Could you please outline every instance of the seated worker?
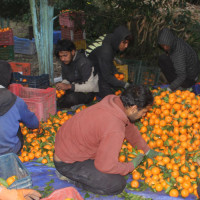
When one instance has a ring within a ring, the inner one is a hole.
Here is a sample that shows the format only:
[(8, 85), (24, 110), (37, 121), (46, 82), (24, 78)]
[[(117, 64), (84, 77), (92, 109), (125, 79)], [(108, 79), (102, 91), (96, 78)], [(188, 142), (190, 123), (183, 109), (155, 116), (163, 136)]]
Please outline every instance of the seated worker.
[(120, 26), (115, 29), (113, 33), (108, 34), (103, 41), (101, 46), (98, 47), (91, 51), (88, 57), (92, 62), (99, 76), (99, 92), (98, 96), (102, 98), (110, 94), (114, 94), (115, 90), (118, 88), (124, 88), (128, 86), (129, 84), (121, 80), (118, 80), (115, 76), (116, 73), (119, 73), (116, 68), (116, 67), (113, 62), (115, 57), (118, 52), (123, 52), (128, 47), (130, 39), (131, 39), (131, 34), (127, 28), (123, 26)]
[(9, 63), (5, 61), (0, 61), (0, 139), (0, 155), (8, 153), (14, 153), (18, 154), (23, 146), (24, 140), (23, 142), (23, 137), (19, 123), (22, 122), (29, 128), (30, 128), (34, 129), (39, 127), (39, 122), (37, 118), (33, 112), (30, 112), (24, 100), (19, 97), (18, 97), (12, 93), (7, 89), (10, 83), (12, 72), (12, 71), (11, 67)]
[(7, 189), (6, 187), (0, 186), (0, 200), (39, 200), (41, 198), (41, 194), (38, 192), (32, 189)]
[(190, 87), (196, 83), (200, 70), (200, 63), (197, 55), (190, 45), (180, 38), (177, 37), (171, 30), (167, 28), (163, 28), (159, 33), (158, 39), (158, 43), (162, 49), (166, 52), (166, 54), (159, 56), (158, 64), (170, 85), (168, 89), (173, 91), (179, 89), (185, 89)]
[(124, 189), (126, 185), (126, 180), (124, 176), (133, 171), (139, 164), (142, 160), (144, 155), (140, 154), (130, 162), (125, 163), (119, 162), (118, 157), (125, 137), (129, 143), (134, 147), (143, 150), (146, 155), (151, 158), (161, 154), (160, 153), (150, 149), (146, 142), (142, 137), (138, 129), (134, 124), (135, 121), (145, 115), (153, 101), (153, 96), (149, 89), (145, 86), (130, 86), (125, 89), (121, 96), (111, 95), (107, 96), (99, 102), (83, 110), (64, 123), (60, 128), (55, 139), (55, 146), (54, 163), (57, 170), (60, 174), (66, 177), (71, 181), (74, 182), (76, 186), (88, 191), (98, 194), (105, 195), (115, 195), (121, 193)]
[(56, 89), (65, 91), (65, 93), (58, 101), (58, 107), (63, 108), (69, 108), (72, 106), (80, 104), (86, 104), (90, 103), (93, 99), (95, 95), (95, 93), (99, 91), (98, 84), (98, 75), (94, 73), (94, 68), (91, 62), (86, 58), (85, 54), (75, 50), (76, 48), (73, 42), (69, 40), (59, 40), (56, 46), (55, 51), (55, 55), (61, 60), (62, 64), (61, 63), (62, 71), (62, 82), (56, 84)]

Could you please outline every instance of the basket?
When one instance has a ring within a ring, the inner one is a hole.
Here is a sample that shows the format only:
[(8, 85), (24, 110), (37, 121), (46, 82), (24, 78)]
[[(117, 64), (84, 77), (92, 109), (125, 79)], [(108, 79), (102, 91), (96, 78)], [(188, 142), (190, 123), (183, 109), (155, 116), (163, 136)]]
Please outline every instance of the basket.
[(0, 60), (14, 60), (14, 46), (0, 46)]
[(13, 72), (12, 74), (13, 74), (12, 76), (11, 83), (17, 83), (22, 85), (26, 87), (37, 88), (45, 89), (49, 87), (49, 75), (47, 74), (43, 74), (39, 76), (27, 76), (21, 75), (21, 74), (17, 72)]
[(14, 45), (13, 34), (13, 33), (12, 29), (8, 29), (10, 30), (4, 32), (0, 32), (0, 45)]
[(7, 188), (11, 189), (30, 188), (32, 188), (32, 182), (30, 174), (18, 157), (16, 154), (12, 153), (10, 153), (0, 156), (0, 164), (1, 162), (0, 169), (0, 177), (4, 179), (6, 179), (9, 177), (16, 175), (18, 179)]
[(14, 37), (14, 52), (17, 53), (21, 54), (34, 55), (36, 52), (36, 48), (34, 40), (30, 40), (25, 38), (19, 38), (15, 36)]
[(21, 63), (13, 62), (9, 62), (9, 63), (11, 66), (13, 72), (18, 72), (23, 75), (30, 75), (31, 73), (31, 64), (29, 63)]
[(9, 89), (9, 90), (17, 96), (21, 97), (26, 103), (30, 111), (34, 112), (37, 117), (39, 121), (46, 121), (49, 117), (50, 114), (53, 115), (56, 113), (56, 89), (54, 88), (40, 89), (23, 87), (22, 85), (18, 84), (10, 84)]
[(64, 39), (73, 40), (71, 41), (84, 39), (86, 38), (85, 35), (85, 31), (79, 29), (79, 30), (72, 29), (67, 27), (61, 27), (61, 38)]
[(126, 81), (127, 83), (128, 79), (128, 65), (122, 65), (116, 64), (116, 67), (118, 71), (119, 72), (124, 74), (124, 81)]
[(74, 42), (74, 43), (76, 47), (77, 50), (86, 49), (86, 40), (77, 40), (75, 41)]
[(59, 24), (62, 26), (67, 26), (68, 28), (72, 28), (77, 27), (75, 28), (80, 28), (85, 24), (84, 13), (83, 11), (68, 11), (70, 12), (66, 12), (59, 15)]

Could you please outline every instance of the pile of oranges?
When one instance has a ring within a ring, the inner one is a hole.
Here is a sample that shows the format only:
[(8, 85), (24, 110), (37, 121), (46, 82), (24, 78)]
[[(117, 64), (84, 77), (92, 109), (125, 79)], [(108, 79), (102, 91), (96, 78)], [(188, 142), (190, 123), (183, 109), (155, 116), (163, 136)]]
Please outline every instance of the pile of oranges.
[(0, 32), (6, 32), (12, 30), (8, 27), (6, 28), (0, 28)]
[[(200, 176), (200, 168), (196, 161), (200, 155), (200, 151), (199, 147), (200, 143), (200, 137), (199, 133), (200, 127), (200, 97), (189, 91), (182, 91), (178, 90), (175, 92), (166, 91), (162, 89), (160, 90), (154, 89), (153, 93), (155, 97), (153, 106), (147, 114), (140, 121), (137, 125), (141, 133), (144, 140), (148, 143), (149, 147), (157, 151), (164, 153), (164, 156), (158, 156), (154, 159), (146, 158), (140, 166), (132, 172), (133, 181), (130, 183), (131, 187), (136, 188), (145, 183), (147, 185), (155, 192), (159, 192), (163, 190), (171, 196), (176, 197), (180, 196), (185, 197), (189, 196), (189, 194), (193, 194), (197, 196), (197, 186)], [(130, 144), (126, 142), (123, 146), (119, 159), (122, 161), (122, 155), (124, 161), (130, 159), (130, 155), (135, 158), (135, 155), (132, 155), (133, 150)], [(143, 180), (142, 182), (137, 181), (139, 180)]]
[(124, 78), (124, 74), (120, 74), (116, 73), (114, 76), (119, 80), (123, 80)]
[[(40, 162), (44, 164), (48, 164), (49, 166), (53, 166), (53, 157), (54, 147), (55, 137), (57, 132), (62, 124), (64, 124), (67, 120), (71, 118), (73, 113), (68, 113), (64, 111), (58, 111), (56, 115), (52, 116), (45, 122), (40, 122), (40, 128), (38, 129), (29, 129), (22, 123), (20, 123), (21, 130), (24, 137), (24, 145), (21, 151), (21, 155), (17, 157), (23, 162), (27, 162), (34, 159), (37, 159), (37, 162)], [(82, 106), (76, 109), (75, 113), (77, 113), (86, 108), (86, 107), (87, 106), (83, 105)]]
[(63, 90), (56, 90), (56, 96), (57, 98), (61, 98), (65, 93), (65, 91)]
[[(158, 156), (153, 159), (145, 157), (143, 161), (132, 173), (132, 180), (130, 183), (130, 188), (139, 188), (145, 185), (155, 192), (165, 191), (168, 194), (173, 197), (177, 197), (179, 196), (186, 197), (192, 194), (197, 196), (197, 186), (200, 176), (200, 168), (196, 161), (200, 154), (199, 146), (200, 142), (199, 129), (200, 131), (200, 97), (189, 91), (182, 91), (178, 90), (174, 92), (170, 92), (162, 89), (154, 89), (152, 91), (154, 95), (154, 103), (152, 107), (144, 117), (138, 122), (136, 124), (143, 138), (147, 143), (151, 149), (164, 153), (164, 156)], [(20, 124), (25, 140), (21, 155), (19, 157), (22, 162), (26, 162), (37, 157), (37, 161), (46, 164), (52, 164), (53, 158), (55, 136), (61, 125), (67, 120), (71, 118), (73, 114), (62, 111), (58, 111), (56, 115), (52, 116), (45, 122), (41, 122), (39, 129), (30, 130), (22, 124)], [(126, 162), (130, 161), (137, 156), (138, 153), (144, 153), (143, 151), (135, 149), (125, 140), (122, 146), (119, 156), (119, 162)], [(82, 106), (76, 110), (74, 114), (77, 113), (86, 108), (86, 106)]]

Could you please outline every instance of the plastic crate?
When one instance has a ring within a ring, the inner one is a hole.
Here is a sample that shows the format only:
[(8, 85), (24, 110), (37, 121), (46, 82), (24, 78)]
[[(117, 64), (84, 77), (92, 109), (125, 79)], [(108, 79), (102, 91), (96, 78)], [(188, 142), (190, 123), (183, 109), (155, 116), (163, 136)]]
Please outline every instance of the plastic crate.
[(61, 31), (60, 30), (58, 31), (53, 31), (53, 44), (57, 44), (58, 40), (61, 40)]
[(116, 64), (116, 67), (119, 72), (124, 74), (124, 81), (126, 81), (127, 83), (128, 79), (128, 65), (122, 65)]
[(13, 62), (9, 62), (9, 63), (11, 66), (13, 72), (17, 72), (23, 75), (30, 75), (31, 73), (31, 64), (29, 63), (21, 63)]
[(79, 30), (71, 29), (67, 27), (61, 27), (61, 38), (64, 39), (68, 39), (73, 41), (76, 40), (86, 39), (85, 35), (85, 31), (84, 30), (80, 30), (79, 28)]
[(18, 179), (12, 184), (7, 188), (11, 189), (30, 188), (32, 188), (32, 183), (31, 176), (27, 169), (26, 168), (20, 160), (16, 154), (12, 153), (8, 153), (1, 156), (0, 157), (0, 177), (4, 179), (6, 179), (9, 177), (16, 175)]
[(141, 84), (153, 86), (153, 85), (157, 85), (159, 81), (160, 73), (160, 68), (158, 67), (151, 67), (141, 66), (140, 65), (137, 79), (137, 83), (135, 84), (139, 85)]
[(49, 87), (49, 75), (47, 74), (43, 74), (39, 76), (27, 76), (21, 75), (21, 74), (17, 72), (13, 72), (12, 75), (11, 83), (17, 83), (27, 87), (36, 88), (38, 88), (45, 89)]
[(78, 40), (74, 41), (74, 43), (76, 47), (77, 50), (84, 49), (86, 49), (86, 40)]
[(19, 38), (15, 36), (14, 37), (14, 52), (17, 53), (21, 54), (34, 55), (36, 52), (36, 48), (34, 40), (30, 40), (25, 38)]
[(56, 112), (56, 89), (54, 88), (40, 89), (23, 87), (22, 85), (18, 84), (10, 84), (9, 89), (9, 90), (17, 96), (21, 97), (26, 103), (30, 111), (34, 112), (37, 117), (39, 121), (45, 121), (49, 118), (49, 114), (54, 115)]
[(62, 26), (67, 26), (69, 28), (79, 27), (79, 28), (86, 23), (85, 22), (84, 16), (85, 16), (83, 11), (68, 11), (70, 12), (66, 12), (59, 15), (59, 24)]
[(0, 46), (0, 60), (14, 60), (14, 46)]
[(4, 32), (0, 32), (0, 45), (14, 45), (13, 34), (13, 33), (12, 29), (8, 29), (10, 30)]

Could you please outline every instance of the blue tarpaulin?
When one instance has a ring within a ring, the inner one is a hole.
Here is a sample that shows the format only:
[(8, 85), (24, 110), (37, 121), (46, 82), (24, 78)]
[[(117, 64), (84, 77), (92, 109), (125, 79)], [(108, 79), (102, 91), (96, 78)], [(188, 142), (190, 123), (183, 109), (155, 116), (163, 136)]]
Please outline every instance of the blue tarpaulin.
[[(46, 186), (47, 186), (46, 183), (51, 182), (49, 181), (53, 180), (55, 181), (49, 185), (53, 187), (53, 191), (54, 190), (71, 186), (75, 187), (79, 192), (83, 198), (84, 198), (87, 193), (87, 191), (85, 191), (76, 187), (72, 184), (67, 182), (67, 181), (60, 180), (57, 176), (55, 172), (55, 168), (49, 167), (40, 163), (34, 162), (25, 162), (27, 163), (23, 163), (30, 173), (32, 178), (33, 186), (38, 186), (38, 190), (39, 190), (43, 191)], [(138, 195), (140, 195), (147, 198), (151, 198), (154, 200), (172, 200), (176, 199), (179, 200), (183, 200), (184, 198), (179, 197), (177, 198), (171, 197), (167, 194), (164, 193), (164, 191), (155, 193), (149, 190), (138, 192), (139, 191), (134, 191), (126, 190), (127, 193), (132, 193)], [(89, 197), (85, 198), (88, 200), (120, 200), (125, 198), (121, 198), (116, 195), (112, 196), (106, 196), (96, 195), (92, 193), (89, 193)], [(188, 196), (190, 197), (185, 198), (185, 200), (196, 200), (196, 197), (193, 195)], [(132, 181), (131, 177), (131, 175), (127, 181), (128, 182)]]

